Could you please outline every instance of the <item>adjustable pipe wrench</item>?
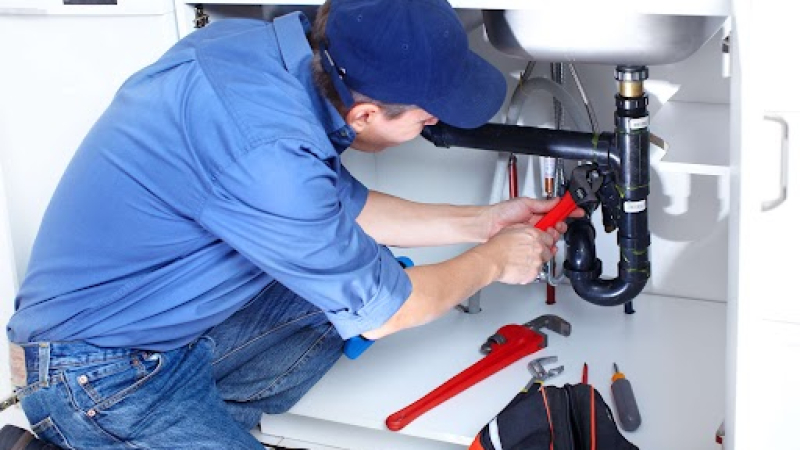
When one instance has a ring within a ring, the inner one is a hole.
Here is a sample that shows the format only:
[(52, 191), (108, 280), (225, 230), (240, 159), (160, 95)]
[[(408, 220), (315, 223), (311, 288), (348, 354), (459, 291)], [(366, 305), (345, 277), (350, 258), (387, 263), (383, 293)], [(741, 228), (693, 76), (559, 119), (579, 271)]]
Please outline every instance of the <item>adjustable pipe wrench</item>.
[(602, 184), (598, 174), (598, 167), (594, 164), (585, 164), (577, 166), (573, 171), (568, 184), (567, 191), (558, 203), (533, 226), (543, 231), (555, 226), (555, 224), (567, 218), (573, 211), (579, 207), (583, 207), (588, 215), (599, 205), (599, 200), (596, 194)]
[(456, 395), (522, 358), (547, 347), (547, 335), (540, 330), (546, 328), (564, 336), (571, 335), (571, 324), (556, 315), (543, 315), (522, 325), (512, 324), (503, 326), (482, 345), (481, 351), (487, 355), (479, 361), (407, 407), (389, 416), (386, 420), (387, 429), (398, 431), (421, 415)]

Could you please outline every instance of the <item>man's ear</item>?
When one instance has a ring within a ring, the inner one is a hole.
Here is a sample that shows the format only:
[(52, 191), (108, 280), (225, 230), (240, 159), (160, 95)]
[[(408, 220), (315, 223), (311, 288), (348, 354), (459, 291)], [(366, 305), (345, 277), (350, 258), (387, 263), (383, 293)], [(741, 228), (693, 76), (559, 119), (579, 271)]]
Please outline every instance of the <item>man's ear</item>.
[(348, 112), (345, 119), (347, 123), (351, 126), (356, 133), (360, 133), (366, 129), (375, 119), (381, 112), (380, 107), (372, 103), (360, 103), (353, 106)]

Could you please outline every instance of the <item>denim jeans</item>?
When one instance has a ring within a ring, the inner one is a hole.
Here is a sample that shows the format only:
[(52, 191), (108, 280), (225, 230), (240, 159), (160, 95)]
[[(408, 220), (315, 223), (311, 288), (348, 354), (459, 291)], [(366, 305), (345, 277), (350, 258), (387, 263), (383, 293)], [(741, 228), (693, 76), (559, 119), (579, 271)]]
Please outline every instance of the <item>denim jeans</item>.
[(264, 449), (249, 432), (257, 423), (262, 413), (278, 414), (287, 411), (322, 377), (342, 354), (343, 342), (322, 312), (278, 283), (272, 283), (241, 310), (190, 345), (166, 352), (155, 352), (132, 349), (102, 348), (79, 342), (44, 342), (23, 345), (29, 384), (17, 390), (23, 408), (36, 434), (43, 439), (67, 449)]

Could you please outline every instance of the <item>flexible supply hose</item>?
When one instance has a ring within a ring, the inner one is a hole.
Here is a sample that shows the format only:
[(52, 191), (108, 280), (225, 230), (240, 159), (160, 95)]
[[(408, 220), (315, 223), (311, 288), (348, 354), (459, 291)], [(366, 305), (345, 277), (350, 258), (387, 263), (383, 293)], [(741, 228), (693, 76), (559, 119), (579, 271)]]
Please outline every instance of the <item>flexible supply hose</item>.
[(512, 96), (508, 109), (506, 120), (506, 124), (516, 124), (520, 117), (522, 108), (527, 98), (534, 92), (542, 90), (547, 92), (560, 101), (564, 110), (574, 125), (577, 131), (591, 131), (591, 124), (585, 116), (584, 108), (575, 100), (563, 86), (549, 79), (541, 77), (533, 77), (522, 83)]

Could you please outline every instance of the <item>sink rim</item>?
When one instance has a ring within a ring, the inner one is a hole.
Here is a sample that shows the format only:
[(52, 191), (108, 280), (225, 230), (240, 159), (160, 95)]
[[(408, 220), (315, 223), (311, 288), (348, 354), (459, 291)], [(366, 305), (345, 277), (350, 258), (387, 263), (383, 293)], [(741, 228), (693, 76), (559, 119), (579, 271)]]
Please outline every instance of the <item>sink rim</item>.
[[(554, 13), (543, 13), (533, 10), (483, 10), (485, 31), (489, 41), (498, 51), (516, 58), (541, 61), (639, 65), (659, 65), (676, 63), (687, 59), (711, 39), (725, 24), (728, 16), (697, 16), (608, 12), (608, 16), (598, 20), (597, 15), (587, 16), (576, 16), (570, 11), (563, 11), (569, 18), (563, 21), (553, 20)], [(618, 30), (609, 34), (607, 30)]]

